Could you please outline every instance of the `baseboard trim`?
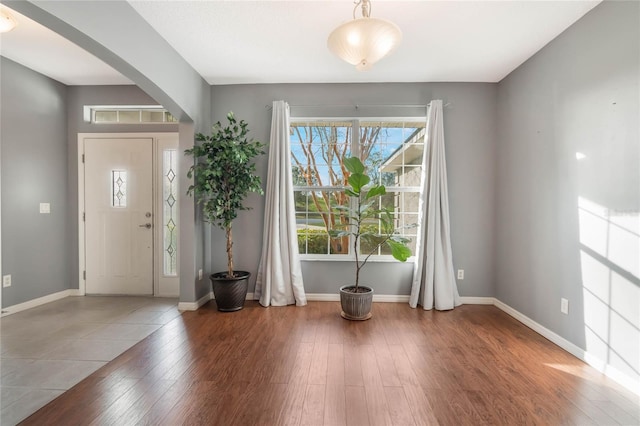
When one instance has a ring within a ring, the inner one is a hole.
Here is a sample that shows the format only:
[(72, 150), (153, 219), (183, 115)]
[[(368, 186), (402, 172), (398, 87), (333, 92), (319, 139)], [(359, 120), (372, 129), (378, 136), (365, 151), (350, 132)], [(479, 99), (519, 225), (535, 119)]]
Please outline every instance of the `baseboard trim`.
[(585, 351), (564, 338), (521, 313), (497, 299), (495, 299), (494, 305), (498, 308), (533, 330), (544, 337), (567, 351), (573, 355), (583, 360), (585, 359)]
[[(409, 303), (409, 295), (395, 295), (375, 294), (374, 292), (373, 298), (373, 302), (386, 303)], [(306, 295), (307, 301), (340, 302), (340, 294), (322, 293), (307, 293)]]
[[(202, 297), (196, 302), (178, 302), (178, 310), (183, 311), (194, 311), (198, 309), (211, 300), (215, 300), (214, 294), (211, 290), (211, 292)], [(245, 300), (254, 300), (254, 293), (247, 293)]]
[(201, 298), (194, 302), (178, 302), (178, 310), (183, 311), (194, 311), (198, 309), (212, 299), (212, 293), (207, 293)]
[(334, 302), (339, 301), (340, 301), (340, 299), (339, 294), (325, 293), (306, 293), (307, 302), (308, 301)]
[(462, 304), (479, 305), (495, 305), (495, 298), (491, 297), (460, 297)]
[(75, 296), (79, 295), (79, 289), (68, 289), (58, 292), (54, 293), (41, 297), (25, 302), (7, 307), (2, 309), (2, 317), (20, 312), (29, 309), (33, 308), (52, 302), (65, 298), (69, 296)]
[(523, 324), (581, 360), (635, 394), (640, 395), (640, 381), (635, 380), (597, 357), (590, 354), (581, 348), (511, 307), (498, 299), (494, 299), (495, 306)]

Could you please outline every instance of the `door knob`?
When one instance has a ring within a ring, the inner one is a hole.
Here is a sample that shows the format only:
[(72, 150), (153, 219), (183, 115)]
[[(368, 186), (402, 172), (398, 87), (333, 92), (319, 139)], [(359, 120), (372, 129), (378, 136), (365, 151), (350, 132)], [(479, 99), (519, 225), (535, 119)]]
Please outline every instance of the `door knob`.
[(139, 225), (139, 227), (143, 227), (147, 229), (151, 229), (152, 225), (151, 223), (145, 223), (147, 224)]

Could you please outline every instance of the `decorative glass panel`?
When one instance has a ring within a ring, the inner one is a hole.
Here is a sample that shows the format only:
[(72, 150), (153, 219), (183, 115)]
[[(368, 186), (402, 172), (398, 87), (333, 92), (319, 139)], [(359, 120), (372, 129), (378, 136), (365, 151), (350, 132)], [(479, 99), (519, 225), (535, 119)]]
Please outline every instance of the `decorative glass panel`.
[(164, 276), (177, 276), (177, 221), (178, 195), (177, 162), (177, 150), (173, 149), (163, 151), (163, 252)]
[(123, 170), (112, 170), (112, 207), (121, 208), (125, 208), (127, 205), (127, 172)]

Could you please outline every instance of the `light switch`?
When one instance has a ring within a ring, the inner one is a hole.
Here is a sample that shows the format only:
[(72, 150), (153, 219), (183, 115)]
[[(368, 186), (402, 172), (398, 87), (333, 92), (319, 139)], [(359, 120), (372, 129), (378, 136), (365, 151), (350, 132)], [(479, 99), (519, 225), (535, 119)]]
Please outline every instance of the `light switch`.
[(50, 212), (50, 203), (40, 203), (40, 213), (43, 214), (49, 214)]

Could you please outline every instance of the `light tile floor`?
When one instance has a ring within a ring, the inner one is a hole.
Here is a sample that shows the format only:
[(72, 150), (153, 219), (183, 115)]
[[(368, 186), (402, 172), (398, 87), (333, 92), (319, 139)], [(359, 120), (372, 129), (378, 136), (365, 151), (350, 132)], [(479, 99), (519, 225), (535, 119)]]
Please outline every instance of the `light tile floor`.
[(15, 425), (128, 349), (179, 315), (176, 299), (141, 297), (124, 297), (89, 296), (85, 297), (70, 297), (18, 313), (0, 318), (0, 424), (4, 426)]

